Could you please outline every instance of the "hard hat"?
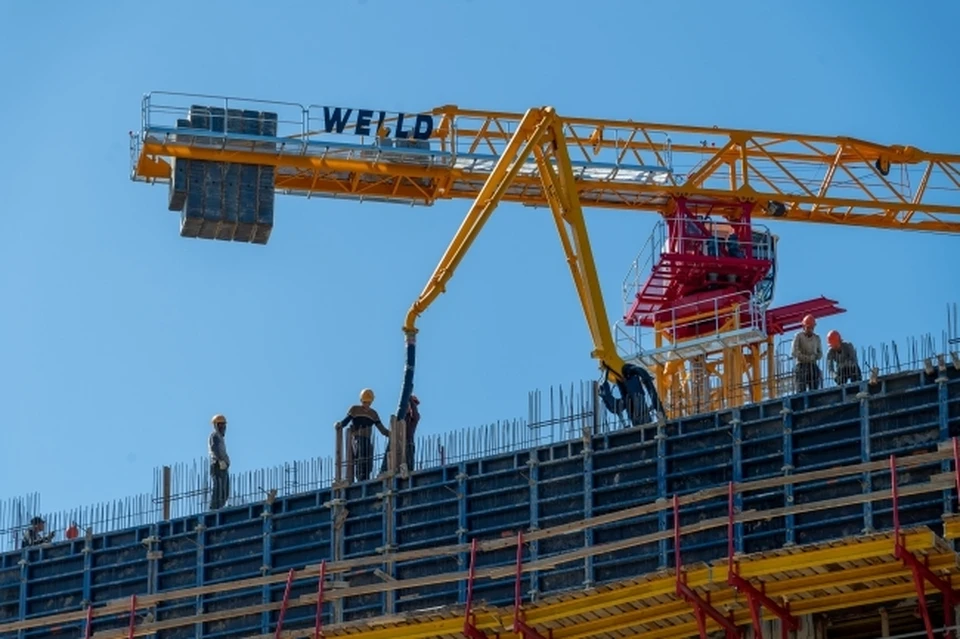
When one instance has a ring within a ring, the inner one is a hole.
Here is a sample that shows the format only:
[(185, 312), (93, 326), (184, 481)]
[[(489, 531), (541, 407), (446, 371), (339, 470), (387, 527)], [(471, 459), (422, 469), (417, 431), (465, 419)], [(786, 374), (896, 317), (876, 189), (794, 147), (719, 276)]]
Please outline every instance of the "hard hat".
[(830, 347), (839, 347), (841, 343), (841, 336), (838, 331), (834, 330), (830, 330), (827, 335), (827, 342)]
[(224, 415), (220, 414), (215, 414), (211, 420), (211, 424), (215, 426), (219, 424), (223, 424), (226, 425), (227, 421)]
[(803, 318), (802, 323), (803, 328), (814, 328), (816, 325), (816, 320), (812, 315), (808, 314)]
[(373, 390), (369, 388), (364, 388), (360, 394), (360, 401), (364, 402), (373, 403), (375, 396)]
[(415, 404), (419, 404), (420, 402), (416, 395), (412, 394), (410, 396), (410, 401)]

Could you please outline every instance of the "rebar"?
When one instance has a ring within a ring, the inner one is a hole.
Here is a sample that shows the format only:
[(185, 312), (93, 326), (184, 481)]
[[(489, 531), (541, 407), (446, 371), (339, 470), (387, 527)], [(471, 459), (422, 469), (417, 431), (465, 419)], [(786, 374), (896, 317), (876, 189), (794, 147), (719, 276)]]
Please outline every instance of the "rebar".
[[(592, 380), (550, 387), (528, 393), (527, 419), (509, 419), (443, 433), (421, 435), (416, 438), (416, 453), (411, 470), (420, 470), (468, 460), (518, 452), (580, 439), (584, 430), (598, 436), (628, 427), (629, 423), (605, 410), (597, 395), (598, 384)], [(208, 460), (204, 457), (169, 465), (169, 487), (165, 492), (164, 467), (154, 469), (152, 492), (55, 512), (44, 511), (38, 492), (0, 502), (0, 546), (5, 550), (16, 549), (33, 516), (41, 515), (46, 521), (46, 531), (55, 533), (54, 543), (64, 540), (68, 529), (77, 533), (76, 539), (82, 540), (87, 531), (102, 533), (162, 521), (167, 506), (171, 519), (200, 514), (208, 509), (211, 486)], [(334, 460), (330, 457), (316, 457), (268, 467), (231, 473), (230, 507), (332, 487), (334, 479)], [(937, 339), (931, 332), (903, 340), (903, 348), (894, 341), (861, 349), (860, 362), (864, 380), (875, 370), (877, 375), (922, 370), (941, 355), (947, 359), (960, 348), (957, 305), (947, 305), (947, 327)], [(793, 392), (793, 365), (789, 354), (790, 340), (782, 339), (775, 348), (773, 369), (762, 372), (775, 378), (775, 397)], [(682, 400), (665, 406), (670, 415), (693, 414), (698, 407)], [(374, 477), (379, 474), (386, 444), (378, 437), (374, 442)], [(729, 390), (724, 402), (745, 391), (746, 386)], [(835, 385), (833, 380), (824, 375), (824, 388)], [(772, 399), (765, 390), (763, 399)]]

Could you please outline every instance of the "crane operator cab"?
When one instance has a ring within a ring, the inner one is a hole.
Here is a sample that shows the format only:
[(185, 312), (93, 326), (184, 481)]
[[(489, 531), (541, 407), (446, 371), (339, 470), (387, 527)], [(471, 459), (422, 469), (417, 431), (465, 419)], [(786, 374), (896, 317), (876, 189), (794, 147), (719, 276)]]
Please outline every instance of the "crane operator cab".
[[(762, 225), (750, 224), (747, 229), (740, 228), (741, 224), (715, 219), (709, 213), (678, 216), (668, 223), (669, 229), (661, 250), (661, 255), (682, 256), (692, 270), (703, 273), (701, 285), (694, 284), (689, 293), (731, 286), (752, 286), (754, 302), (759, 306), (769, 305), (773, 299), (776, 270), (776, 246), (778, 238)], [(746, 235), (750, 238), (748, 247), (740, 238)], [(740, 259), (752, 265), (737, 266)]]
[(632, 426), (642, 426), (654, 422), (654, 411), (661, 420), (666, 417), (652, 375), (642, 367), (628, 363), (623, 366), (621, 379), (614, 383), (618, 391), (617, 396), (613, 392), (613, 388), (608, 380), (604, 380), (599, 389), (600, 398), (607, 410), (619, 417), (625, 417)]

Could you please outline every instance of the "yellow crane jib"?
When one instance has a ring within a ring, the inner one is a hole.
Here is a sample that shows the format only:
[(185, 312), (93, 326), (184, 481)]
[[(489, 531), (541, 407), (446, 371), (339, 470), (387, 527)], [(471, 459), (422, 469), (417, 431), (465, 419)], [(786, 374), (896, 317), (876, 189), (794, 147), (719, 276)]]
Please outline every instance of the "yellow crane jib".
[[(474, 110), (448, 105), (413, 113), (386, 110), (153, 92), (143, 97), (140, 130), (131, 135), (131, 176), (135, 181), (169, 184), (168, 208), (180, 212), (182, 236), (266, 244), (274, 227), (274, 194), (429, 205), (440, 199), (472, 200), (467, 216), (404, 323), (408, 354), (399, 414), (404, 415), (414, 374), (416, 319), (442, 291), (498, 202), (550, 208), (606, 381), (621, 386), (621, 395), (649, 385), (643, 367), (619, 354), (604, 306), (581, 207), (654, 212), (667, 218), (673, 235), (689, 221), (703, 230), (705, 216), (715, 215), (747, 229), (736, 233), (748, 254), (760, 248), (748, 226), (757, 219), (952, 233), (960, 233), (960, 154), (932, 153), (907, 145), (890, 145), (844, 137), (590, 118), (560, 117), (548, 106), (520, 113)], [(716, 255), (740, 254), (729, 238)], [(689, 257), (690, 241), (671, 237), (685, 246), (676, 250)], [(665, 370), (678, 368), (669, 362), (655, 365)], [(648, 390), (655, 411), (660, 400)], [(697, 284), (691, 291), (710, 293)], [(741, 374), (731, 367), (731, 379)]]

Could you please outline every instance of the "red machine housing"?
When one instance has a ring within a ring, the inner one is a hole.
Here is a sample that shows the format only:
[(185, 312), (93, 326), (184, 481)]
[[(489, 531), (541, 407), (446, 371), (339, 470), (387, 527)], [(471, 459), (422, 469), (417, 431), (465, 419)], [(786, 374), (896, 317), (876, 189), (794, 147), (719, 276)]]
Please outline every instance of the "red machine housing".
[[(661, 327), (674, 342), (712, 334), (718, 330), (717, 314), (724, 313), (726, 320), (738, 311), (744, 326), (754, 321), (757, 313), (755, 301), (771, 297), (776, 265), (775, 238), (767, 232), (755, 230), (751, 222), (752, 202), (697, 200), (680, 197), (673, 200), (672, 212), (665, 214), (666, 237), (661, 246), (658, 237), (650, 244), (655, 254), (650, 257), (650, 274), (638, 288), (623, 320), (627, 326)], [(781, 334), (797, 328), (806, 314), (823, 317), (845, 312), (833, 299), (819, 298), (763, 311), (767, 335)], [(761, 289), (761, 285), (769, 285), (769, 290)], [(738, 303), (739, 311), (731, 310)], [(712, 220), (716, 214), (721, 221)]]

